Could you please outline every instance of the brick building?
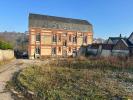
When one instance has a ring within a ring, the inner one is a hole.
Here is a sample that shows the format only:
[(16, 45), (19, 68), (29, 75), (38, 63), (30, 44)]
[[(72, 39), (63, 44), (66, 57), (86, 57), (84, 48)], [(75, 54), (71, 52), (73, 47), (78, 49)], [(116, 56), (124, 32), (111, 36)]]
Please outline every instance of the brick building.
[(40, 57), (66, 57), (71, 56), (74, 54), (78, 54), (79, 48), (83, 45), (87, 45), (92, 43), (93, 37), (93, 31), (92, 26), (88, 21), (84, 20), (76, 19), (66, 18), (51, 16), (35, 14), (30, 14), (29, 17), (29, 57), (32, 59)]

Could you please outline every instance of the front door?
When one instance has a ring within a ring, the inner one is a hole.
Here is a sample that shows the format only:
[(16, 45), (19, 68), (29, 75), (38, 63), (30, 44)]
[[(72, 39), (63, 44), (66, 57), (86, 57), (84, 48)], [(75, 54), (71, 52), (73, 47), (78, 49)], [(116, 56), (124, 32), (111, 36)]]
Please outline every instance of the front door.
[(40, 47), (38, 46), (36, 46), (35, 51), (35, 58), (40, 58)]

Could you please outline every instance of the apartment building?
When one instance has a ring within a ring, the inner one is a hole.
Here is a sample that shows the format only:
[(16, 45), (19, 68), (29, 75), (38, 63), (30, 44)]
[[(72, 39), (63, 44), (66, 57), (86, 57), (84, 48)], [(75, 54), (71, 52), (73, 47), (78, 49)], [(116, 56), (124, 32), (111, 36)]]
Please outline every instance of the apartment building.
[(31, 59), (45, 57), (68, 57), (74, 55), (72, 54), (77, 55), (79, 51), (81, 46), (84, 45), (92, 44), (93, 38), (93, 33), (92, 24), (85, 20), (76, 19), (59, 17), (51, 16), (36, 14), (29, 14), (29, 52), (28, 50), (29, 58)]

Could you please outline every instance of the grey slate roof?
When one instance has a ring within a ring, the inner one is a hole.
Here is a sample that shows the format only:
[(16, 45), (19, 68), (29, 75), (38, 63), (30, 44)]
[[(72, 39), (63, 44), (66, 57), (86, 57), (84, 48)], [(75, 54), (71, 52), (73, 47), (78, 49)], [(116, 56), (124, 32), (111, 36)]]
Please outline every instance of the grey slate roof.
[(131, 47), (133, 47), (133, 44), (126, 38), (122, 38), (118, 40), (121, 41), (126, 45), (126, 46), (130, 48)]
[(92, 26), (88, 21), (84, 20), (76, 19), (68, 18), (58, 17), (45, 15), (35, 14), (29, 14), (29, 27), (33, 27), (46, 28), (61, 29), (76, 31), (87, 32), (92, 32)]
[(133, 43), (133, 32), (132, 32), (128, 39), (131, 43), (132, 45)]
[(114, 45), (115, 44), (121, 39), (125, 39), (122, 37), (109, 37), (108, 41), (106, 42), (108, 43), (110, 39)]
[(128, 40), (130, 39), (123, 39), (123, 40), (128, 46), (129, 47), (133, 47), (133, 44)]

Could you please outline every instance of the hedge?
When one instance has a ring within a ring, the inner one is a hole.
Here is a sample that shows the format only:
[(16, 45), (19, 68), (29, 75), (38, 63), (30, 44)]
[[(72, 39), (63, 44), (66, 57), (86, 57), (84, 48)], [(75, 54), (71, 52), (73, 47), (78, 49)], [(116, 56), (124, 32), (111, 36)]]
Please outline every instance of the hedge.
[(11, 44), (4, 41), (0, 41), (0, 49), (5, 50), (9, 49), (13, 49), (12, 45)]

